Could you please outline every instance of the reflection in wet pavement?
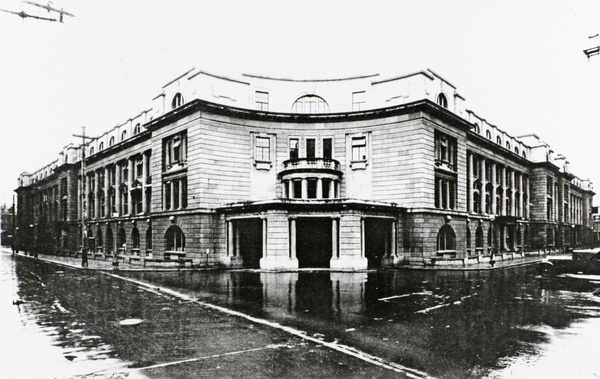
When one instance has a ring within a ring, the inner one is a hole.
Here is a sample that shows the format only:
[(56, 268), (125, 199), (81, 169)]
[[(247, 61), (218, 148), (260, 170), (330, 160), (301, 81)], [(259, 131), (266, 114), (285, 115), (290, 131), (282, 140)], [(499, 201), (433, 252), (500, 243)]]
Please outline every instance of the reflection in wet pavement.
[[(119, 273), (153, 285), (147, 288), (100, 273), (86, 273), (28, 260), (16, 260), (3, 256), (0, 262), (1, 286), (0, 313), (5, 321), (0, 327), (4, 341), (0, 365), (14, 369), (12, 377), (102, 377), (103, 373), (131, 378), (204, 376), (209, 377), (395, 377), (395, 373), (336, 354), (333, 364), (324, 346), (230, 316), (203, 306), (203, 302), (217, 305), (304, 332), (312, 338), (364, 352), (389, 362), (445, 378), (486, 377), (600, 377), (600, 368), (595, 363), (595, 347), (600, 337), (600, 297), (593, 294), (600, 284), (567, 277), (541, 278), (534, 267), (486, 272), (432, 272), (383, 270), (358, 273), (333, 273), (328, 271), (275, 273), (248, 270), (232, 271)], [(158, 288), (171, 289), (199, 302), (171, 296)], [(319, 362), (321, 371), (306, 371), (309, 362)], [(239, 371), (242, 367), (252, 367), (252, 373)], [(19, 298), (26, 303), (12, 305)]]

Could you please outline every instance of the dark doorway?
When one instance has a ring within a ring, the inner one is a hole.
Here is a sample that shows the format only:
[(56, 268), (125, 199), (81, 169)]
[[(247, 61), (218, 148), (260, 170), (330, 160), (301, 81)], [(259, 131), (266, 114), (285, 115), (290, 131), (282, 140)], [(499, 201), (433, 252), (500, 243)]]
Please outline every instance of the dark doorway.
[(368, 261), (368, 268), (377, 268), (381, 266), (382, 257), (389, 255), (391, 250), (392, 236), (392, 220), (372, 218), (369, 218), (364, 221), (365, 229), (364, 233), (365, 239), (365, 255)]
[(239, 220), (235, 222), (235, 226), (238, 230), (237, 234), (239, 239), (238, 244), (239, 249), (238, 253), (242, 258), (244, 268), (260, 268), (260, 260), (262, 257), (263, 234), (262, 227), (262, 219), (248, 219), (246, 220)]
[(300, 268), (329, 268), (332, 255), (332, 218), (300, 218), (296, 220), (296, 254)]

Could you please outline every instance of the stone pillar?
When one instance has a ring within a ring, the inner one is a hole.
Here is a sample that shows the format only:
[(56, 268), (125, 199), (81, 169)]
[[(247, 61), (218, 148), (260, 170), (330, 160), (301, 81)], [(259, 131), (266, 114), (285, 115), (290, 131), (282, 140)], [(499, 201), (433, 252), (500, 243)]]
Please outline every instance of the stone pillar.
[(332, 259), (338, 259), (339, 257), (338, 242), (338, 219), (334, 218), (332, 218)]
[(133, 176), (133, 172), (134, 168), (133, 161), (134, 160), (130, 159), (128, 161), (128, 175), (127, 182), (128, 180), (127, 189), (127, 202), (128, 206), (127, 213), (129, 215), (133, 215), (134, 213), (132, 210), (133, 206), (132, 202), (132, 198)]
[(530, 217), (530, 210), (529, 203), (530, 201), (529, 180), (528, 178), (525, 178), (524, 183), (525, 187), (525, 191), (527, 199), (526, 204), (525, 216), (528, 220)]
[(83, 200), (87, 205), (85, 212), (85, 218), (87, 219), (91, 219), (91, 208), (89, 205), (89, 199), (91, 183), (91, 177), (90, 175), (86, 175), (85, 180), (85, 195)]
[(469, 187), (468, 189), (469, 199), (467, 209), (469, 213), (475, 212), (474, 211), (473, 205), (474, 197), (474, 184), (473, 165), (474, 159), (473, 154), (469, 153), (468, 158), (467, 166), (468, 174), (468, 183)]
[(290, 199), (293, 199), (295, 196), (294, 191), (293, 180), (289, 180), (288, 182), (287, 180), (288, 190), (288, 195)]
[(392, 223), (391, 228), (392, 228), (391, 233), (391, 249), (390, 254), (393, 258), (397, 256), (397, 223), (395, 219)]
[(491, 203), (490, 206), (491, 214), (497, 214), (496, 203), (496, 184), (497, 180), (496, 173), (496, 163), (492, 161), (491, 166), (491, 191), (490, 195), (491, 199), (490, 198)]
[(99, 190), (99, 173), (96, 169), (96, 171), (94, 171), (94, 214), (96, 219), (100, 218), (99, 206), (100, 200), (99, 202), (100, 197)]
[(501, 174), (502, 175), (501, 180), (501, 188), (503, 189), (502, 193), (501, 204), (501, 209), (499, 210), (499, 214), (502, 215), (507, 215), (506, 202), (506, 195), (507, 197), (506, 190), (506, 167), (502, 167)]
[(179, 205), (178, 209), (182, 209), (183, 207), (183, 182), (184, 181), (180, 180), (177, 182), (179, 183), (178, 200), (178, 205)]
[(306, 178), (303, 178), (302, 181), (302, 187), (301, 198), (303, 199), (307, 199), (308, 182)]
[(105, 210), (105, 217), (109, 217), (110, 215), (110, 206), (109, 208), (110, 203), (109, 188), (110, 183), (109, 178), (109, 168), (105, 166), (104, 171), (104, 194), (105, 202), (104, 206)]
[(290, 257), (293, 261), (297, 259), (296, 254), (296, 219), (294, 218), (290, 218), (290, 239), (289, 237), (290, 243)]
[(518, 217), (523, 218), (524, 214), (525, 207), (524, 200), (524, 175), (520, 173), (519, 178), (519, 199), (518, 199), (520, 206)]
[(510, 190), (511, 202), (511, 208), (509, 212), (510, 217), (511, 216), (516, 216), (516, 209), (515, 205), (516, 197), (515, 198), (516, 192), (516, 182), (515, 171), (511, 170), (510, 174), (511, 182)]
[(174, 183), (175, 182), (171, 181), (167, 184), (170, 186), (170, 209), (175, 209), (174, 206), (174, 201), (175, 197), (174, 190)]
[(147, 201), (146, 196), (146, 186), (148, 174), (146, 170), (147, 166), (148, 157), (146, 153), (142, 153), (142, 158), (143, 162), (142, 163), (143, 167), (142, 172), (142, 186), (141, 184), (142, 192), (142, 211), (144, 214), (148, 213)]
[(227, 256), (230, 257), (234, 255), (235, 243), (234, 232), (234, 228), (233, 221), (227, 221)]
[(322, 187), (322, 178), (318, 178), (317, 181), (317, 186), (316, 190), (317, 192), (316, 197), (317, 199), (321, 199), (323, 198), (322, 193), (323, 192)]
[(480, 173), (481, 188), (480, 193), (480, 209), (481, 207), (480, 213), (485, 213), (486, 209), (485, 205), (486, 203), (486, 199), (485, 192), (487, 183), (486, 170), (485, 171), (486, 160), (482, 158), (481, 160)]
[(365, 219), (363, 218), (362, 217), (360, 221), (361, 245), (361, 249), (360, 256), (361, 258), (365, 258)]
[(335, 198), (335, 180), (331, 180), (329, 184), (329, 197), (331, 198)]
[(268, 232), (268, 222), (266, 217), (265, 216), (262, 220), (262, 258), (267, 258), (268, 256), (268, 246), (267, 241), (268, 235), (267, 230)]
[[(115, 207), (118, 215), (121, 215), (121, 194), (120, 190), (121, 178), (121, 172), (120, 165), (117, 163), (115, 166), (116, 181), (115, 184)], [(116, 237), (115, 240), (117, 239)]]
[(240, 228), (239, 226), (234, 228), (235, 242), (234, 246), (233, 257), (237, 257), (239, 255), (240, 251)]

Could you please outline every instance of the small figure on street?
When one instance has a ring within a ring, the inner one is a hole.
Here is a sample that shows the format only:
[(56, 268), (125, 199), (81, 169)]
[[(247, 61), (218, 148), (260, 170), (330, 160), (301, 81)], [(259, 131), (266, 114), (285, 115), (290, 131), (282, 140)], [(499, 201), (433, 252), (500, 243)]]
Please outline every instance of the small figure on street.
[(87, 230), (84, 230), (83, 234), (84, 236), (82, 246), (82, 267), (88, 267), (88, 262), (87, 249), (88, 241)]

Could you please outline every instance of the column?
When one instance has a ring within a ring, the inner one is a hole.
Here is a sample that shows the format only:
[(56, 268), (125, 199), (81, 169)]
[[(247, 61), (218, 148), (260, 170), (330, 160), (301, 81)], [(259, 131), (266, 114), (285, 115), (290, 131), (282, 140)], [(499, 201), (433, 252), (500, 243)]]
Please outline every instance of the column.
[(523, 194), (524, 188), (524, 175), (522, 174), (520, 175), (519, 176), (519, 191), (520, 195), (518, 200), (520, 205), (520, 210), (518, 216), (518, 217), (523, 218), (525, 206), (524, 201), (524, 192)]
[(469, 188), (468, 189), (469, 199), (467, 209), (470, 214), (474, 211), (473, 206), (474, 195), (474, 191), (473, 187), (474, 187), (473, 164), (473, 154), (469, 153), (467, 165), (468, 175), (468, 184)]
[(515, 171), (511, 170), (510, 174), (511, 182), (510, 190), (511, 202), (510, 216), (516, 216), (515, 211), (515, 200), (516, 202), (515, 194), (516, 190)]
[(174, 183), (175, 182), (171, 181), (167, 184), (170, 186), (170, 209), (175, 209), (174, 206), (174, 201), (175, 197), (174, 190)]
[[(87, 206), (85, 210), (85, 218), (90, 220), (91, 216), (91, 209), (88, 202), (91, 186), (91, 177), (90, 175), (86, 175), (85, 180), (85, 196), (83, 200)], [(82, 205), (84, 204), (82, 201)]]
[(499, 210), (499, 214), (502, 215), (507, 215), (506, 204), (506, 195), (507, 197), (506, 190), (506, 167), (502, 167), (501, 174), (502, 175), (501, 180), (502, 195), (501, 202), (501, 209)]
[[(115, 184), (115, 205), (116, 211), (118, 215), (121, 215), (121, 195), (120, 191), (121, 177), (121, 172), (120, 165), (117, 163), (115, 166), (116, 179)], [(116, 237), (115, 240), (117, 240)]]
[(529, 182), (528, 178), (525, 178), (524, 183), (525, 187), (525, 191), (527, 200), (525, 205), (526, 207), (525, 216), (528, 220), (530, 217), (530, 211), (529, 202), (531, 201), (530, 199), (529, 186)]
[(338, 243), (338, 219), (334, 218), (332, 218), (332, 258), (337, 259), (335, 258), (339, 258)]
[(267, 232), (268, 222), (266, 217), (265, 216), (262, 220), (262, 258), (267, 258), (268, 254), (268, 247), (267, 240), (268, 236)]
[(316, 197), (317, 199), (321, 199), (323, 198), (322, 193), (322, 178), (318, 178), (317, 181), (317, 187), (316, 191), (317, 191)]
[(94, 214), (96, 219), (100, 218), (100, 213), (99, 209), (100, 205), (99, 206), (100, 201), (99, 200), (100, 196), (99, 191), (99, 173), (96, 169), (96, 171), (94, 171)]
[(486, 208), (485, 206), (486, 202), (486, 198), (485, 193), (487, 182), (486, 171), (485, 169), (486, 161), (485, 159), (481, 159), (480, 174), (481, 185), (480, 196), (480, 213), (486, 213)]
[(105, 197), (104, 211), (105, 217), (109, 217), (110, 216), (109, 211), (110, 213), (109, 203), (110, 205), (109, 186), (109, 171), (108, 167), (104, 167), (104, 199)]
[(295, 196), (294, 191), (293, 180), (289, 180), (287, 181), (288, 189), (288, 195), (290, 199), (293, 199)]
[(178, 180), (179, 186), (178, 196), (178, 200), (179, 208), (177, 209), (182, 209), (183, 207), (183, 192), (184, 194), (183, 187), (183, 180), (179, 179), (181, 180)]
[(307, 186), (308, 182), (306, 178), (303, 178), (302, 181), (302, 187), (301, 198), (303, 199), (307, 199)]
[(491, 204), (490, 210), (491, 208), (491, 214), (497, 214), (496, 203), (496, 184), (497, 180), (496, 173), (496, 163), (492, 161), (491, 166), (491, 191), (490, 195), (491, 199)]
[(393, 258), (397, 256), (397, 224), (396, 220), (392, 220), (391, 241), (391, 249), (390, 254)]
[(133, 209), (132, 198), (133, 176), (134, 165), (133, 164), (133, 159), (129, 158), (131, 159), (128, 159), (128, 175), (127, 182), (128, 180), (127, 191), (128, 216), (129, 215), (133, 215), (134, 213), (132, 209)]
[(234, 242), (234, 229), (233, 222), (231, 221), (227, 221), (227, 241), (228, 243), (227, 256), (230, 257), (234, 255), (234, 250), (235, 246)]
[(142, 156), (143, 161), (142, 180), (142, 195), (141, 193), (142, 199), (142, 211), (144, 214), (148, 213), (147, 201), (146, 196), (146, 188), (145, 188), (147, 181), (147, 174), (146, 169), (147, 165), (148, 157), (146, 153), (143, 153)]
[(235, 241), (235, 245), (233, 253), (233, 256), (237, 257), (240, 251), (240, 228), (239, 226), (234, 228)]
[(289, 237), (290, 243), (290, 258), (293, 260), (297, 259), (296, 258), (296, 219), (294, 218), (290, 218), (290, 239)]
[(361, 258), (364, 258), (365, 256), (365, 219), (361, 217), (361, 224), (360, 222), (361, 230)]
[(335, 193), (335, 180), (331, 180), (329, 184), (329, 193), (330, 198), (336, 198)]

